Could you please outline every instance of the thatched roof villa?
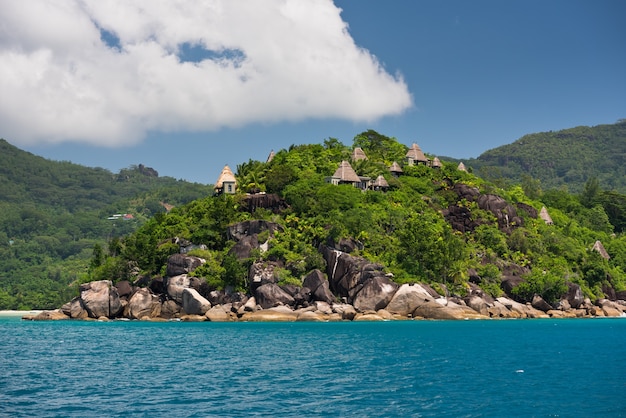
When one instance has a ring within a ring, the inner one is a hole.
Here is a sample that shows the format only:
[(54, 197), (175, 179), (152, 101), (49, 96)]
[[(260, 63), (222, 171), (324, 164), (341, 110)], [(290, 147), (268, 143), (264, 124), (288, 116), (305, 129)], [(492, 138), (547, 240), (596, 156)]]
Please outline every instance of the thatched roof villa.
[(223, 169), (218, 178), (214, 186), (214, 190), (216, 194), (220, 194), (224, 193), (229, 194), (235, 194), (236, 188), (236, 179), (231, 169), (226, 165)]
[(403, 170), (399, 164), (395, 161), (394, 161), (390, 167), (389, 170), (393, 176), (398, 177), (402, 174), (403, 174)]
[(355, 147), (353, 151), (351, 159), (353, 160), (351, 161), (356, 161), (367, 160), (368, 158), (363, 149), (359, 147)]
[(425, 164), (427, 165), (429, 161), (428, 159), (422, 151), (420, 147), (414, 142), (411, 147), (407, 153), (405, 157), (408, 164), (409, 165)]

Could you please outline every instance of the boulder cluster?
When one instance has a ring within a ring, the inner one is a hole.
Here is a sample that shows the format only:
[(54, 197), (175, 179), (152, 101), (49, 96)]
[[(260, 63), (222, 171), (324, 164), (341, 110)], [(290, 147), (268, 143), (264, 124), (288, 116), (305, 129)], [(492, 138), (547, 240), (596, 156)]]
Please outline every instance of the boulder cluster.
[[(570, 283), (568, 291), (557, 304), (550, 304), (536, 294), (530, 303), (521, 303), (510, 297), (493, 298), (472, 281), (465, 297), (448, 295), (445, 286), (439, 286), (438, 292), (427, 284), (414, 283), (401, 285), (393, 281), (391, 275), (384, 272), (383, 266), (351, 254), (361, 245), (356, 241), (344, 239), (336, 243), (329, 242), (319, 248), (326, 262), (326, 272), (312, 270), (303, 278), (302, 286), (279, 284), (278, 270), (283, 266), (279, 262), (259, 260), (251, 265), (248, 274), (248, 293), (210, 289), (204, 279), (194, 277), (193, 272), (206, 261), (184, 253), (190, 243), (181, 244), (181, 253), (170, 256), (166, 269), (166, 277), (141, 277), (133, 283), (121, 281), (114, 284), (108, 280), (95, 281), (80, 285), (80, 295), (58, 309), (23, 318), (37, 320), (66, 319), (89, 319), (108, 320), (118, 318), (159, 321), (171, 320), (196, 321), (327, 321), (354, 320), (433, 319), (544, 318), (618, 316), (626, 316), (626, 291), (611, 295), (611, 299), (601, 299), (593, 303), (585, 297), (577, 284)], [(253, 249), (262, 248), (266, 243), (259, 243), (259, 234), (266, 231), (270, 234), (281, 230), (280, 225), (265, 221), (247, 221), (231, 226), (228, 231), (228, 237), (236, 242), (231, 252), (239, 258), (248, 257)], [(506, 294), (521, 280), (516, 269), (509, 269), (503, 278), (502, 286)]]
[(148, 286), (140, 287), (125, 280), (115, 284), (107, 280), (90, 282), (80, 286), (80, 295), (64, 305), (61, 309), (23, 318), (34, 320), (73, 319), (90, 319), (107, 320), (119, 318), (158, 321), (172, 320), (191, 321), (315, 321), (421, 319), (547, 318), (617, 316), (626, 316), (626, 301), (602, 299), (594, 303), (583, 296), (579, 285), (570, 284), (569, 291), (558, 304), (552, 305), (536, 295), (530, 303), (519, 303), (508, 297), (493, 298), (474, 285), (464, 298), (441, 295), (428, 285), (418, 283), (397, 285), (382, 270), (382, 266), (370, 263), (365, 259), (325, 246), (323, 251), (328, 263), (327, 276), (321, 270), (313, 270), (303, 280), (302, 287), (291, 285), (278, 285), (274, 270), (278, 264), (270, 262), (259, 262), (251, 265), (249, 277), (250, 293), (208, 290), (204, 280), (193, 276), (193, 269), (203, 262), (196, 257), (179, 254), (171, 257), (167, 272), (180, 274), (151, 280)]

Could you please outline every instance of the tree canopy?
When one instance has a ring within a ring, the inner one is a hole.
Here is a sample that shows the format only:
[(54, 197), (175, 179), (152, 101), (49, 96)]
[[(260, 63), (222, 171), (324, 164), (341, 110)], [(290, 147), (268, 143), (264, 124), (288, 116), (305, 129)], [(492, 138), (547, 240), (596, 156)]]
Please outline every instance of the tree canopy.
[[(204, 279), (209, 288), (244, 290), (248, 269), (253, 261), (271, 261), (283, 266), (278, 272), (283, 283), (301, 284), (303, 276), (313, 268), (325, 269), (319, 247), (345, 240), (357, 243), (355, 254), (382, 265), (395, 282), (425, 282), (442, 291), (463, 296), (474, 284), (496, 297), (502, 292), (501, 281), (513, 270), (523, 272), (523, 284), (515, 292), (522, 302), (536, 293), (553, 302), (570, 282), (579, 284), (587, 297), (602, 298), (606, 289), (626, 290), (626, 196), (605, 188), (600, 175), (597, 182), (591, 176), (576, 195), (565, 188), (550, 187), (530, 174), (518, 183), (494, 181), (457, 169), (457, 162), (443, 160), (442, 167), (412, 166), (403, 162), (407, 147), (394, 139), (370, 130), (357, 135), (350, 147), (331, 137), (321, 144), (295, 145), (278, 151), (269, 163), (251, 160), (237, 165), (238, 194), (213, 196), (210, 187), (157, 177), (155, 171), (142, 166), (131, 167), (116, 174), (100, 169), (88, 169), (64, 162), (53, 163), (22, 152), (2, 141), (0, 183), (10, 185), (0, 207), (0, 308), (51, 308), (69, 299), (80, 282), (99, 279), (135, 281), (139, 276), (165, 276), (168, 257), (180, 251), (180, 240), (202, 246), (192, 252), (207, 261), (194, 274)], [(267, 244), (266, 251), (254, 250), (248, 259), (236, 259), (231, 250), (235, 244), (226, 233), (228, 227), (238, 222), (259, 219), (280, 224), (281, 230), (258, 238)], [(389, 186), (382, 190), (326, 182), (342, 161), (349, 161), (361, 179), (374, 179), (382, 174)], [(270, 194), (283, 203), (275, 209), (247, 205), (246, 198)], [(602, 241), (610, 257), (607, 261), (591, 249), (596, 241)], [(368, 160), (350, 161), (353, 148), (359, 146), (368, 155)], [(548, 225), (536, 214), (545, 205), (554, 222)], [(403, 164), (403, 175), (397, 177), (388, 170), (393, 161)], [(483, 201), (497, 202), (504, 209), (499, 212)], [(133, 214), (132, 220), (125, 220), (112, 214)], [(50, 198), (42, 195), (43, 189), (52, 190)], [(176, 206), (166, 212), (163, 202)]]

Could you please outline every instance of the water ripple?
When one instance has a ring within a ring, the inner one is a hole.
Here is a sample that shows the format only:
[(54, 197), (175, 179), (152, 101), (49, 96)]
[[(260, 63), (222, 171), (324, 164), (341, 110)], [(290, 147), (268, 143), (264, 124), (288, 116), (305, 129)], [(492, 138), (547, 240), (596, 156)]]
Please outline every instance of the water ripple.
[[(626, 357), (626, 320), (561, 320), (556, 328), (553, 321), (498, 321), (346, 323), (253, 323), (25, 322), (0, 318), (0, 416), (76, 417), (93, 416), (179, 417), (344, 416), (375, 417), (442, 416), (492, 417), (514, 414), (525, 416), (590, 415), (619, 416), (626, 408), (623, 399), (625, 369), (620, 367)], [(597, 341), (612, 341), (598, 350)]]

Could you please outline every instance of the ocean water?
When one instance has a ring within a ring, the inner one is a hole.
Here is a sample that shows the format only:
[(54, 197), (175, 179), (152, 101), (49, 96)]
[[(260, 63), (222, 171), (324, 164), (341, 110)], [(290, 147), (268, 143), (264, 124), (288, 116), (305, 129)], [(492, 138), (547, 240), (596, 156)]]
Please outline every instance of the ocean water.
[(0, 317), (0, 416), (15, 417), (161, 417), (423, 417), (436, 416), (465, 417), (626, 417), (626, 319), (601, 319), (357, 322), (323, 323), (216, 323), (82, 322), (78, 321), (32, 322)]

